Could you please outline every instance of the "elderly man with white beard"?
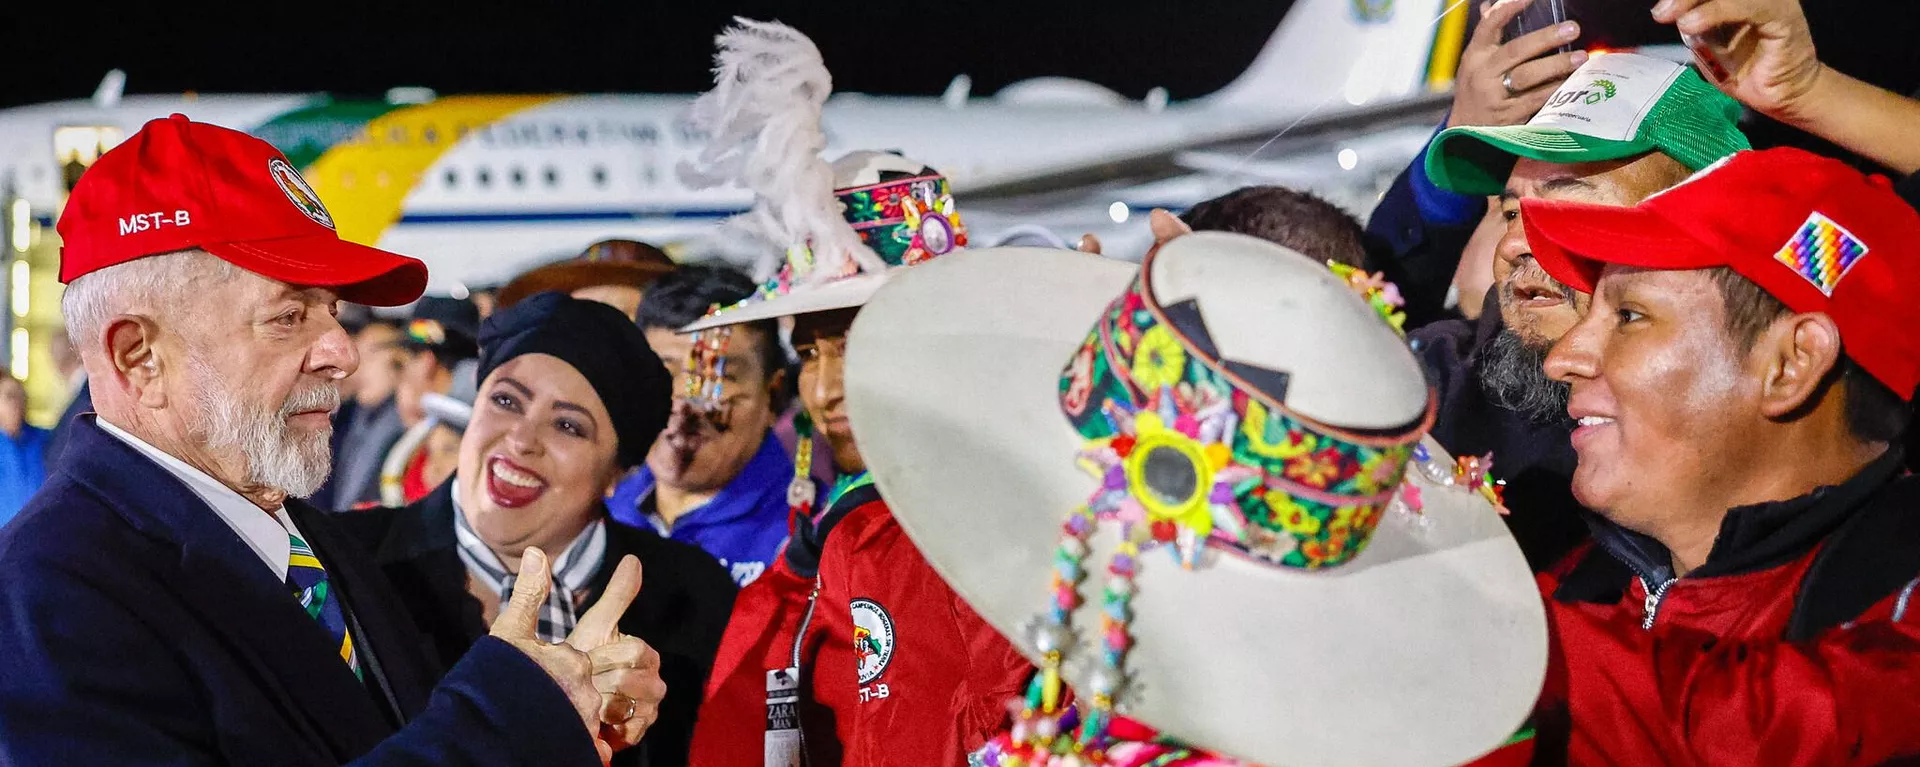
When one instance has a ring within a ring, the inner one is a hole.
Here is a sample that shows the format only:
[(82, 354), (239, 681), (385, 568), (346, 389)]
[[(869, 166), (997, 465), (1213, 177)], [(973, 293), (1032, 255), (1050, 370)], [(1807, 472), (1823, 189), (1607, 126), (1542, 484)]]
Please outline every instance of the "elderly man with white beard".
[(641, 584), (638, 562), (623, 563), (603, 597), (562, 644), (540, 642), (534, 633), (551, 584), (546, 555), (528, 548), (512, 598), (487, 637), (442, 678), (378, 570), (317, 510), (296, 500), (318, 489), (330, 472), (330, 413), (339, 403), (339, 382), (359, 365), (354, 347), (334, 315), (338, 300), (392, 306), (417, 299), (427, 279), (421, 262), (340, 240), (319, 197), (277, 151), (258, 139), (177, 116), (153, 122), (97, 162), (77, 184), (60, 222), (66, 325), (87, 369), (97, 416), (79, 419), (59, 469), (0, 539), (0, 764), (203, 765), (594, 765), (641, 739), (663, 693), (656, 652), (614, 626)]

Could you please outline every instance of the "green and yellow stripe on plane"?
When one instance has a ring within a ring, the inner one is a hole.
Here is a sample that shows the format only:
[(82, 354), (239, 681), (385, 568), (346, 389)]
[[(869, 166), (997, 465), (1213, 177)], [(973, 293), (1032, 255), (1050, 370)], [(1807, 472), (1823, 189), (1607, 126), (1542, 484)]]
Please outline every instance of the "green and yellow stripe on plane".
[(400, 219), (405, 199), (424, 173), (471, 133), (521, 111), (553, 101), (558, 96), (453, 96), (418, 105), (397, 105), (384, 102), (357, 101), (323, 102), (283, 114), (256, 128), (254, 133), (282, 150), (322, 198), (342, 238), (374, 246), (387, 229)]

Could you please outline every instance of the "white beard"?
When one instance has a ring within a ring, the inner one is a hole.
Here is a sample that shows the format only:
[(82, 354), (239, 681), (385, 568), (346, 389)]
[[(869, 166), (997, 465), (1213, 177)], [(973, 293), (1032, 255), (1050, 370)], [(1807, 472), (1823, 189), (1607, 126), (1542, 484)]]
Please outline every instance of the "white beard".
[(287, 420), (293, 413), (337, 407), (341, 397), (336, 383), (297, 388), (276, 411), (255, 408), (246, 403), (204, 358), (189, 356), (188, 371), (202, 397), (190, 426), (192, 432), (206, 441), (207, 447), (215, 451), (236, 449), (246, 460), (248, 482), (301, 498), (309, 497), (325, 483), (331, 472), (331, 428), (304, 434), (290, 427)]

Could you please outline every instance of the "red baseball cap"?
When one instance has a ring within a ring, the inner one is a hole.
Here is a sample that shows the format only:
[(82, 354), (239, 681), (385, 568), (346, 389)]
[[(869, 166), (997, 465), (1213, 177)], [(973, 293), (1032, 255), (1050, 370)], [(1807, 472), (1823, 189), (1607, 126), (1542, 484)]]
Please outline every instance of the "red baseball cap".
[(1631, 208), (1530, 199), (1522, 201), (1522, 214), (1532, 255), (1549, 274), (1578, 290), (1591, 293), (1604, 263), (1677, 270), (1727, 267), (1748, 278), (1796, 313), (1827, 313), (1839, 329), (1846, 355), (1904, 399), (1912, 397), (1920, 378), (1920, 276), (1920, 214), (1895, 193), (1886, 177), (1866, 175), (1840, 162), (1792, 148), (1740, 152)]
[(266, 142), (238, 131), (194, 121), (178, 114), (151, 121), (129, 139), (102, 156), (79, 178), (57, 226), (63, 242), (59, 279), (64, 283), (98, 270), (153, 255), (197, 248), (256, 274), (295, 285), (336, 288), (344, 300), (376, 306), (404, 305), (421, 296), (427, 282), (427, 267), (418, 260), (340, 239), (330, 216), (317, 195), (279, 151)]

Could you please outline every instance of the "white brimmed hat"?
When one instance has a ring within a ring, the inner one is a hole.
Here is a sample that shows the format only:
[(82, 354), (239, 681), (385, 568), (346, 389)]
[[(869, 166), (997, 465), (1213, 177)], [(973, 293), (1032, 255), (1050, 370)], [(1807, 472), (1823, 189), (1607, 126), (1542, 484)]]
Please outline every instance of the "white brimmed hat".
[[(998, 247), (957, 254), (897, 275), (868, 302), (850, 332), (845, 380), (850, 418), (876, 484), (923, 555), (970, 605), (1038, 665), (1048, 662), (1042, 644), (1060, 643), (1061, 671), (1085, 701), (1118, 682), (1104, 666), (1102, 587), (1130, 596), (1118, 712), (1189, 744), (1262, 764), (1452, 766), (1504, 744), (1534, 708), (1548, 659), (1543, 607), (1528, 566), (1492, 505), (1478, 493), (1429, 480), (1433, 467), (1453, 464), (1435, 444), (1418, 442), (1431, 416), (1430, 390), (1406, 343), (1340, 278), (1295, 252), (1238, 234), (1198, 233), (1166, 243), (1140, 267), (1070, 251)], [(1077, 609), (1056, 611), (1056, 573), (1085, 574)], [(1140, 549), (1128, 581), (1094, 565), (1117, 565), (1124, 523)], [(1075, 543), (1068, 540), (1080, 516), (1099, 520)], [(1048, 638), (1049, 613), (1077, 630)], [(1088, 567), (1064, 569), (1063, 554), (1078, 551)]]

